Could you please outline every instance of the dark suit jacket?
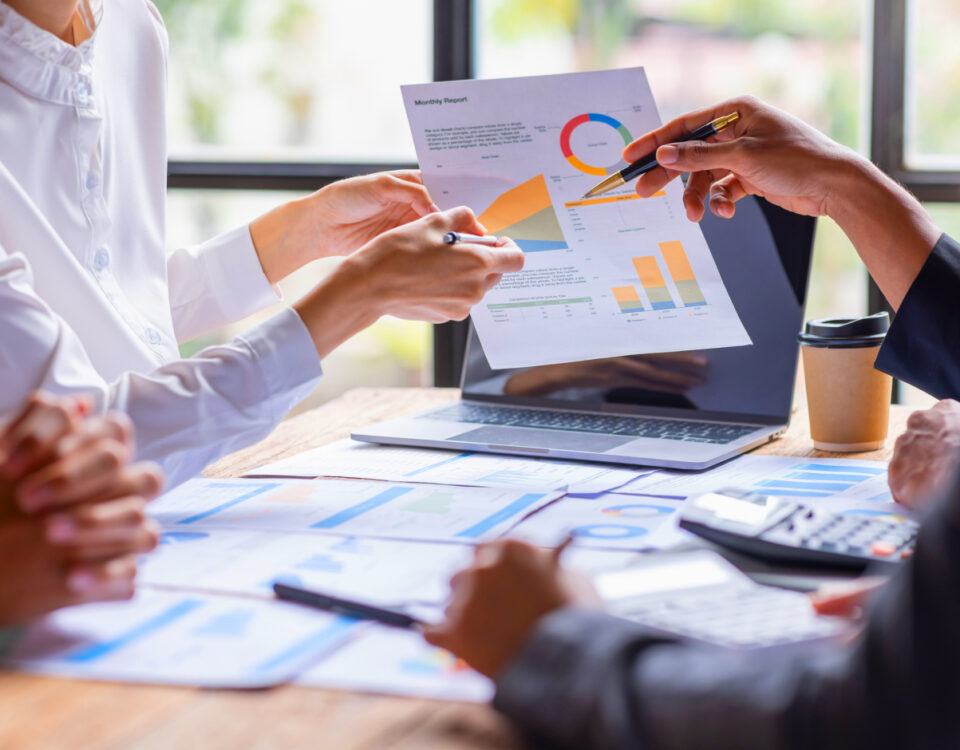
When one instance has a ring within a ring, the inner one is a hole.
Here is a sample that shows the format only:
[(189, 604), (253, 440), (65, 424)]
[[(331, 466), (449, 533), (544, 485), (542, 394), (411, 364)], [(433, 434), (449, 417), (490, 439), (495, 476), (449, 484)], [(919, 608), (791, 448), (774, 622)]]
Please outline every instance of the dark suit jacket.
[[(957, 750), (960, 746), (960, 477), (923, 522), (914, 558), (898, 571), (871, 610), (864, 634), (850, 646), (811, 647), (789, 655), (742, 656), (665, 640), (636, 624), (598, 612), (561, 610), (543, 619), (516, 659), (499, 676), (494, 704), (543, 745), (577, 750), (643, 748), (662, 750), (761, 748), (768, 750)], [(939, 396), (960, 395), (960, 246), (943, 236), (903, 304), (877, 365)]]

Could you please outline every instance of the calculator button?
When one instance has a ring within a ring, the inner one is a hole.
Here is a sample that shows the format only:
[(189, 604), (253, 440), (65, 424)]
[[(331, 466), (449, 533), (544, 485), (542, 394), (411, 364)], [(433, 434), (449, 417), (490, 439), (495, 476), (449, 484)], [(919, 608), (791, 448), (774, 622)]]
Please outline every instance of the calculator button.
[(870, 550), (873, 555), (887, 557), (893, 555), (897, 550), (897, 546), (891, 542), (883, 541), (877, 541), (872, 544)]

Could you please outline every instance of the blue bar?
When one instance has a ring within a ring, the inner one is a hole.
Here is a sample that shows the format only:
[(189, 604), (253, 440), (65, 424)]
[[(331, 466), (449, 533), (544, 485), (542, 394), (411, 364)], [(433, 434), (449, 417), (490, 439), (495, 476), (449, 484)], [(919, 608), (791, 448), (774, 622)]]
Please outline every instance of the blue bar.
[(707, 301), (702, 301), (704, 302), (699, 302), (685, 303), (684, 307), (690, 307), (703, 306), (707, 305)]
[(675, 309), (676, 305), (672, 302), (656, 302), (652, 303), (652, 307), (654, 310), (667, 309)]
[(545, 496), (542, 492), (538, 494), (526, 494), (507, 506), (498, 511), (486, 519), (463, 531), (456, 534), (457, 538), (478, 538), (491, 529), (515, 515)]
[(835, 493), (796, 490), (790, 491), (783, 490), (779, 491), (773, 490), (775, 491), (752, 493), (755, 494), (768, 495), (778, 497), (811, 497), (826, 498), (833, 497)]
[(382, 506), (396, 498), (412, 491), (414, 487), (392, 487), (358, 504), (337, 513), (317, 523), (313, 524), (311, 528), (324, 529), (334, 528), (378, 507)]
[[(179, 521), (178, 524), (190, 524), (207, 518), (247, 500), (279, 486), (277, 483), (261, 485), (256, 489), (238, 498), (226, 502), (211, 509)], [(207, 485), (212, 488), (237, 488), (250, 485), (245, 484), (218, 484)]]
[(867, 475), (857, 474), (843, 474), (837, 473), (833, 474), (822, 472), (795, 472), (787, 475), (787, 478), (792, 479), (811, 481), (837, 481), (848, 482), (852, 487), (872, 477)]
[(554, 241), (523, 239), (515, 239), (515, 243), (524, 253), (532, 252), (536, 252), (560, 250), (564, 250), (568, 248), (566, 241)]
[(886, 473), (886, 469), (882, 468), (855, 466), (850, 466), (811, 463), (807, 464), (801, 464), (791, 467), (796, 470), (807, 470), (825, 472), (836, 472), (854, 474), (861, 474), (873, 476), (881, 475)]
[(324, 646), (333, 645), (344, 637), (348, 631), (357, 625), (358, 621), (347, 617), (339, 616), (323, 629), (292, 645), (277, 655), (253, 667), (251, 671), (255, 673), (269, 672), (276, 669), (285, 663), (301, 655), (319, 651)]
[(853, 485), (846, 483), (814, 482), (798, 482), (783, 480), (767, 480), (758, 483), (758, 486), (764, 487), (807, 490), (820, 490), (834, 492), (841, 492), (848, 489)]
[(406, 473), (404, 476), (409, 477), (417, 475), (430, 470), (462, 459), (473, 455), (473, 453), (467, 452), (468, 453), (463, 453), (453, 457), (442, 460), (434, 464)]
[(204, 604), (202, 600), (194, 599), (187, 599), (179, 602), (160, 614), (112, 640), (93, 644), (82, 647), (73, 653), (60, 658), (64, 661), (78, 663), (94, 661), (122, 647), (132, 643), (152, 633), (189, 614)]

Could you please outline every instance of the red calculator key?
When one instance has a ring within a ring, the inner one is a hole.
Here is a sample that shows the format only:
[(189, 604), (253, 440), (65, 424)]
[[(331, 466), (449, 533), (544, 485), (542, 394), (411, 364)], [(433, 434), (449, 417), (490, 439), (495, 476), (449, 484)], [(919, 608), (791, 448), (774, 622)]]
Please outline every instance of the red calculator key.
[(893, 555), (897, 550), (897, 546), (891, 542), (879, 541), (871, 543), (870, 551), (875, 556), (881, 556), (885, 557)]

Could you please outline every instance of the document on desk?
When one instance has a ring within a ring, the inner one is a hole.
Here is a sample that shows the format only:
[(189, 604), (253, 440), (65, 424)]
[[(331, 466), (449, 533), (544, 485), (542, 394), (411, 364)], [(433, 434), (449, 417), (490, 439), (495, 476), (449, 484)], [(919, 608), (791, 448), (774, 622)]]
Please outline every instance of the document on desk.
[(264, 687), (289, 681), (326, 652), (342, 644), (357, 626), (357, 622), (281, 602), (162, 591), (141, 590), (132, 602), (86, 605), (54, 613), (26, 629), (0, 662), (0, 666), (34, 672), (83, 679), (232, 688)]
[(492, 682), (473, 670), (448, 652), (428, 645), (419, 633), (374, 627), (366, 630), (354, 640), (297, 678), (295, 683), (307, 686), (410, 696), (451, 701), (485, 703), (492, 698), (494, 690)]
[(351, 440), (344, 440), (259, 467), (246, 475), (253, 477), (295, 477), (312, 478), (321, 476), (491, 487), (529, 487), (545, 489), (565, 489), (573, 494), (594, 494), (612, 490), (650, 472), (578, 462), (477, 453), (375, 445)]
[(908, 510), (894, 501), (887, 482), (887, 467), (884, 462), (843, 459), (746, 455), (710, 470), (700, 473), (657, 471), (615, 490), (615, 494), (680, 499), (725, 488), (733, 488), (784, 497), (798, 502), (811, 503), (842, 511), (910, 514)]
[(640, 200), (632, 184), (590, 200), (582, 197), (595, 183), (625, 166), (621, 153), (626, 144), (661, 124), (643, 68), (510, 79), (445, 82), (401, 87), (425, 183), (440, 208), (469, 205), (490, 234), (509, 236), (524, 250), (526, 265), (520, 273), (507, 274), (471, 313), (488, 361), (495, 370), (637, 354), (751, 345), (698, 225), (687, 220), (682, 203), (682, 186), (677, 180), (652, 197)]
[(273, 596), (273, 583), (279, 582), (385, 606), (405, 606), (411, 603), (439, 605), (444, 603), (449, 593), (448, 579), (472, 560), (473, 548), (469, 545), (294, 533), (224, 529), (184, 530), (173, 528), (163, 533), (157, 550), (142, 562), (137, 581), (145, 584), (228, 593)]
[(556, 500), (562, 493), (557, 492), (340, 480), (225, 480), (197, 479), (184, 484), (161, 497), (151, 505), (150, 513), (166, 531), (204, 531), (211, 528), (266, 531), (300, 532), (415, 540), (473, 543), (497, 538), (528, 514)]
[(659, 549), (662, 545), (658, 540), (660, 527), (669, 527), (671, 520), (682, 505), (682, 501), (660, 498), (634, 498), (610, 493), (597, 498), (586, 498), (567, 497), (527, 518), (510, 532), (509, 537), (524, 539), (538, 545), (549, 546), (556, 545), (568, 535), (574, 536), (574, 545), (607, 549), (638, 550)]

